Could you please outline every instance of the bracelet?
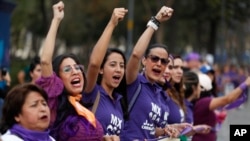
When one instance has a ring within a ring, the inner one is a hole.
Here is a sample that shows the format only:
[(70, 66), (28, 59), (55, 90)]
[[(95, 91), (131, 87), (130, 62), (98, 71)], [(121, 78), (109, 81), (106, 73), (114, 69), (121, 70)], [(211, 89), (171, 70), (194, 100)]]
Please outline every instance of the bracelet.
[(159, 27), (160, 26), (160, 22), (154, 17), (156, 16), (152, 16), (150, 20), (154, 23)]
[(247, 87), (248, 87), (246, 83), (244, 82), (240, 84), (239, 87), (243, 92)]
[(150, 20), (149, 22), (148, 20), (147, 27), (152, 27), (155, 31), (158, 30), (159, 27), (153, 22)]
[(160, 23), (153, 15), (149, 21), (148, 20), (147, 27), (149, 26), (152, 27), (155, 31), (159, 28), (160, 24)]

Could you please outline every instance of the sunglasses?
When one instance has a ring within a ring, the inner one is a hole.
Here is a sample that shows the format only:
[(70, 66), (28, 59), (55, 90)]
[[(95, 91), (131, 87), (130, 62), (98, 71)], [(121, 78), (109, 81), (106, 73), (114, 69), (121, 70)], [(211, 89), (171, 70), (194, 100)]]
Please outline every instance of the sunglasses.
[(162, 65), (167, 65), (169, 62), (168, 58), (161, 58), (155, 55), (150, 55), (146, 56), (151, 59), (150, 60), (154, 63), (156, 63), (160, 60)]
[(62, 70), (63, 72), (67, 73), (71, 73), (73, 70), (74, 69), (78, 72), (83, 71), (84, 70), (84, 66), (82, 65), (76, 64), (72, 66), (70, 65), (64, 66)]

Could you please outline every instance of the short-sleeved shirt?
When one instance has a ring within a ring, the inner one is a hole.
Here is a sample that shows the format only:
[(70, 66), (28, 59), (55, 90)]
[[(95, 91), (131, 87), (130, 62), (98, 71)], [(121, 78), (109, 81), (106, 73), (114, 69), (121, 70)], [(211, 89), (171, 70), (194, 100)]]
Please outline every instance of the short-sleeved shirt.
[[(73, 119), (77, 120), (76, 124), (74, 128), (78, 129), (78, 132), (73, 136), (68, 139), (71, 141), (101, 141), (103, 136), (103, 130), (101, 125), (97, 119), (96, 125), (95, 129), (85, 118), (75, 113), (75, 115), (69, 115), (62, 124), (65, 125), (70, 125), (67, 122), (71, 120), (69, 119)], [(53, 124), (56, 118), (57, 114), (58, 101), (58, 97), (62, 92), (64, 88), (64, 86), (62, 81), (54, 72), (52, 76), (46, 77), (42, 77), (36, 81), (36, 85), (37, 84), (43, 88), (47, 93), (49, 98), (48, 103), (51, 113), (51, 121), (50, 126)], [(62, 135), (66, 133), (70, 130), (65, 128), (65, 129), (60, 130), (58, 134)]]
[(166, 103), (165, 105), (165, 98), (163, 98), (163, 95), (166, 95), (162, 88), (156, 84), (152, 84), (146, 79), (144, 75), (140, 74), (139, 73), (136, 80), (131, 84), (127, 86), (128, 101), (131, 101), (132, 98), (139, 85), (141, 85), (141, 89), (139, 94), (129, 114), (129, 120), (125, 121), (125, 125), (124, 130), (121, 135), (121, 141), (131, 141), (136, 139), (140, 140), (149, 139), (155, 138), (155, 128), (158, 127), (162, 127), (166, 125), (167, 121), (168, 113), (169, 108), (168, 110)]
[(170, 100), (166, 103), (168, 106), (170, 110), (169, 112), (168, 121), (167, 119), (168, 124), (181, 123), (183, 123), (185, 120), (185, 115), (183, 110), (176, 102), (175, 103), (171, 97)]
[(124, 126), (123, 113), (120, 100), (121, 100), (122, 96), (120, 94), (116, 93), (113, 94), (113, 96), (114, 100), (112, 100), (105, 90), (99, 85), (96, 84), (92, 92), (88, 93), (84, 93), (83, 97), (83, 101), (87, 103), (94, 103), (96, 99), (98, 93), (98, 91), (100, 95), (100, 99), (98, 105), (98, 106), (95, 113), (96, 118), (99, 120), (102, 125), (104, 132), (105, 135), (117, 135), (119, 136)]
[(193, 124), (194, 120), (193, 115), (193, 107), (194, 107), (192, 103), (185, 99), (185, 105), (187, 108), (186, 109), (185, 118), (185, 122), (192, 124)]
[[(194, 125), (204, 124), (208, 125), (212, 127), (215, 127), (216, 123), (216, 116), (214, 111), (209, 109), (209, 106), (212, 99), (211, 97), (205, 97), (200, 99), (195, 103), (194, 110)], [(193, 137), (193, 141), (216, 141), (216, 132), (214, 131), (209, 132), (211, 133), (205, 134), (195, 134)]]

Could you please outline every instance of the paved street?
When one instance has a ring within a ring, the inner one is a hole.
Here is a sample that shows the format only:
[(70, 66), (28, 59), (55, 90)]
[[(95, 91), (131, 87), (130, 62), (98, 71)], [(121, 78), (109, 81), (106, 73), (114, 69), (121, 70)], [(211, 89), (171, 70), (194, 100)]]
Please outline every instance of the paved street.
[(222, 127), (218, 133), (218, 137), (217, 141), (229, 141), (230, 134), (229, 136), (230, 128), (230, 124), (246, 124), (250, 125), (250, 98), (248, 102), (244, 104), (243, 108), (239, 109), (236, 109), (228, 111), (228, 113), (227, 117), (222, 126)]

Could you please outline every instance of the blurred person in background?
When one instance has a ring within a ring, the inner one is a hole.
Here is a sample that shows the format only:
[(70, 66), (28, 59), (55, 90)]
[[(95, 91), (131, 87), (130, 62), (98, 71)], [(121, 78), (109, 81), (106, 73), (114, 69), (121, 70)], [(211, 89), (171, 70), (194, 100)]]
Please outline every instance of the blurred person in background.
[[(216, 78), (215, 71), (210, 65), (206, 64), (204, 64), (200, 69), (201, 72), (205, 74), (210, 78), (212, 82), (212, 86), (211, 93), (207, 93), (200, 96), (202, 97), (206, 97), (209, 96), (214, 97), (218, 97), (218, 88), (216, 80), (217, 80)], [(220, 128), (222, 123), (223, 123), (226, 118), (227, 114), (227, 111), (222, 109), (216, 109), (215, 112), (217, 121), (217, 125), (215, 125), (219, 128)], [(207, 94), (209, 95), (206, 95)]]
[(201, 66), (200, 69), (201, 72), (208, 75), (212, 82), (212, 87), (211, 91), (214, 97), (217, 97), (218, 96), (217, 85), (215, 71), (212, 66), (208, 65), (209, 64), (205, 64)]
[(195, 52), (191, 52), (187, 54), (184, 58), (184, 68), (185, 70), (183, 71), (189, 70), (193, 70), (198, 71), (201, 65), (201, 57), (199, 53)]
[(220, 85), (222, 86), (223, 90), (223, 95), (224, 95), (230, 92), (238, 85), (237, 82), (237, 74), (235, 68), (236, 67), (232, 64), (225, 64), (222, 69), (221, 79), (221, 83)]
[(8, 70), (6, 69), (8, 68), (2, 68), (0, 71), (0, 118), (2, 115), (2, 108), (4, 101), (5, 98), (11, 86), (11, 78)]
[[(200, 98), (200, 94), (201, 90), (199, 79), (197, 73), (193, 71), (186, 71), (183, 76), (183, 86), (185, 98), (186, 112), (185, 121), (192, 124), (193, 126), (194, 122), (194, 116), (193, 112), (194, 108), (194, 101), (195, 101)], [(198, 125), (194, 125), (193, 127), (193, 131), (192, 135), (197, 134), (205, 134), (209, 133), (212, 128), (211, 126), (204, 124), (200, 124)], [(190, 136), (186, 139), (190, 141), (192, 140), (192, 136)]]
[(30, 65), (28, 65), (17, 73), (17, 77), (19, 85), (20, 84), (26, 83), (28, 82), (35, 83), (36, 80), (41, 77), (41, 72), (40, 57), (38, 56), (36, 56), (32, 58), (29, 64)]
[[(242, 83), (242, 81), (243, 83), (246, 78), (247, 78), (248, 74), (246, 67), (244, 65), (240, 65), (238, 69), (237, 68), (237, 73), (238, 77), (237, 78), (238, 84)], [(249, 95), (249, 89), (245, 90), (247, 91), (247, 96), (248, 94), (247, 101), (249, 98), (248, 99)], [(238, 108), (242, 108), (245, 106), (243, 105), (242, 105)]]
[(11, 84), (11, 78), (8, 70), (6, 69), (8, 68), (2, 68), (0, 71), (0, 98), (4, 99), (10, 88)]
[(39, 79), (41, 76), (41, 69), (40, 58), (39, 56), (35, 56), (31, 61), (29, 67), (29, 74), (31, 79), (31, 83), (35, 83), (35, 81)]
[(22, 69), (18, 71), (17, 76), (18, 83), (21, 84), (28, 82), (30, 82), (31, 78), (30, 79), (29, 69), (30, 71), (29, 66), (28, 64), (27, 66)]
[(200, 98), (195, 101), (193, 113), (194, 113), (194, 125), (206, 124), (212, 127), (212, 130), (207, 134), (196, 134), (194, 135), (192, 140), (195, 141), (216, 141), (216, 136), (217, 128), (216, 130), (217, 120), (218, 122), (217, 117), (215, 111), (216, 110), (222, 108), (222, 109), (229, 104), (233, 103), (234, 102), (241, 96), (245, 94), (244, 92), (250, 85), (250, 77), (248, 76), (246, 80), (237, 87), (227, 94), (223, 95), (225, 96), (215, 97), (211, 96), (213, 95), (211, 91), (212, 89), (212, 81), (209, 77), (208, 75), (202, 73), (198, 73), (199, 80), (201, 88), (201, 91)]

